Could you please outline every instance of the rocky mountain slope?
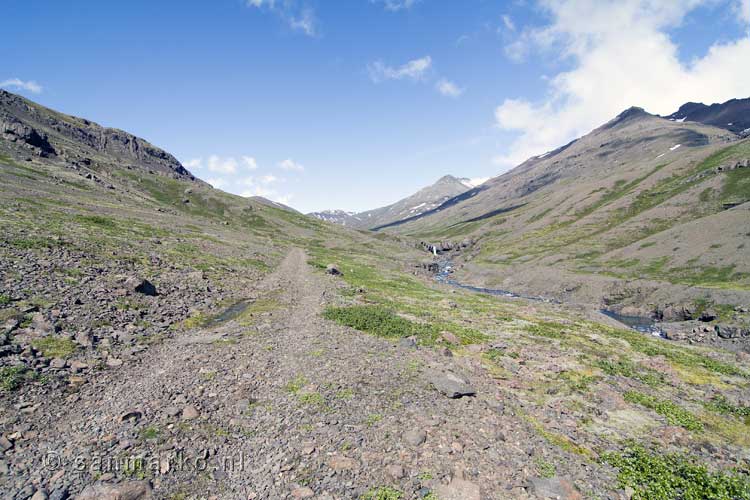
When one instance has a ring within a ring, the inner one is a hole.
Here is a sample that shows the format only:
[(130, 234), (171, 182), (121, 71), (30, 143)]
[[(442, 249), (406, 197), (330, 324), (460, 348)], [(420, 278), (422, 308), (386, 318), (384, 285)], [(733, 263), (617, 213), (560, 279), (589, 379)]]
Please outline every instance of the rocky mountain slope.
[(308, 214), (319, 219), (360, 229), (372, 229), (377, 230), (412, 219), (439, 206), (446, 201), (467, 191), (471, 186), (469, 179), (460, 179), (447, 174), (434, 183), (405, 198), (387, 206), (359, 213), (350, 213), (339, 210), (326, 211)]
[[(747, 323), (747, 319), (730, 311), (750, 305), (750, 247), (747, 243), (750, 232), (750, 142), (727, 130), (689, 121), (679, 122), (651, 115), (635, 107), (573, 143), (539, 157), (531, 158), (520, 166), (405, 223), (386, 229), (431, 243), (472, 240), (475, 246), (454, 259), (463, 282), (613, 308), (626, 307), (634, 314), (659, 317), (670, 307), (696, 311), (703, 302), (722, 304), (728, 311), (726, 319)], [(704, 325), (691, 324), (701, 331)]]
[(19, 96), (0, 89), (0, 137), (23, 148), (28, 155), (42, 157), (56, 157), (74, 167), (85, 167), (95, 170), (114, 166), (118, 168), (148, 170), (179, 179), (196, 179), (173, 156), (143, 140), (121, 130), (103, 127), (87, 120), (63, 114), (43, 107)]
[(744, 99), (733, 99), (724, 103), (718, 103), (707, 105), (700, 103), (687, 103), (680, 107), (678, 111), (666, 117), (668, 119), (681, 122), (690, 121), (710, 125), (729, 130), (740, 135), (746, 136), (750, 135), (750, 98)]
[[(748, 498), (750, 494), (750, 442), (747, 431), (750, 387), (748, 354), (668, 341), (621, 328), (593, 310), (539, 301), (492, 296), (442, 284), (420, 270), (426, 258), (413, 242), (381, 232), (370, 234), (323, 222), (265, 200), (235, 197), (174, 171), (83, 140), (60, 139), (37, 125), (55, 151), (43, 151), (32, 133), (0, 137), (0, 431), (0, 497), (13, 499), (292, 498), (389, 500), (427, 498), (449, 500), (579, 498)], [(90, 165), (75, 159), (90, 156)]]

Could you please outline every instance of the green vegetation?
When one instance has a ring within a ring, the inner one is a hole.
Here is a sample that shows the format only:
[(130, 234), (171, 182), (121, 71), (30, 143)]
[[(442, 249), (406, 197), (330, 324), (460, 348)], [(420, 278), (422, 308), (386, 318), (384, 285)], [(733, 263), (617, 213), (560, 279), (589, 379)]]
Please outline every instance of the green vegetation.
[(525, 330), (533, 335), (540, 336), (552, 339), (561, 339), (568, 325), (550, 321), (539, 321), (525, 327)]
[(747, 473), (733, 472), (712, 472), (694, 458), (678, 454), (651, 453), (641, 446), (631, 445), (622, 453), (607, 453), (602, 456), (602, 461), (618, 469), (618, 483), (621, 488), (632, 488), (636, 493), (632, 496), (636, 500), (734, 500), (750, 498), (750, 480)]
[(556, 469), (555, 465), (545, 460), (541, 457), (537, 457), (534, 461), (538, 473), (541, 477), (550, 478), (556, 476)]
[(41, 338), (32, 341), (32, 346), (36, 349), (41, 352), (43, 356), (50, 358), (67, 358), (75, 352), (76, 344), (71, 339), (49, 336)]
[[(325, 310), (323, 316), (328, 319), (358, 330), (378, 336), (389, 338), (401, 338), (413, 336), (418, 337), (424, 344), (433, 344), (440, 335), (445, 325), (425, 323), (418, 323), (399, 316), (392, 310), (385, 307), (371, 305), (359, 306), (331, 307)], [(480, 332), (460, 326), (453, 331), (464, 345), (481, 341), (486, 337)]]
[(151, 426), (141, 429), (140, 434), (141, 439), (148, 440), (155, 440), (159, 438), (160, 432), (158, 428)]
[(393, 488), (389, 487), (379, 487), (369, 490), (368, 492), (361, 496), (361, 500), (401, 500), (403, 497), (403, 493)]
[(8, 305), (11, 302), (11, 298), (7, 295), (3, 294), (0, 294), (0, 306)]
[(297, 394), (308, 382), (306, 378), (301, 375), (297, 375), (294, 379), (290, 381), (286, 384), (285, 389), (288, 393)]
[(325, 400), (321, 394), (317, 392), (306, 392), (298, 394), (298, 400), (304, 404), (319, 406), (325, 406)]
[(638, 380), (649, 386), (656, 386), (664, 382), (664, 375), (653, 370), (640, 366), (624, 358), (615, 360), (607, 359), (600, 359), (594, 364), (607, 374), (613, 376), (621, 376)]
[(734, 404), (727, 400), (725, 396), (721, 395), (716, 395), (709, 401), (704, 403), (704, 406), (711, 411), (724, 415), (731, 415), (739, 418), (743, 420), (745, 424), (750, 426), (750, 407), (741, 405)]
[(34, 372), (29, 370), (24, 365), (18, 365), (16, 366), (4, 367), (0, 368), (0, 389), (9, 392), (17, 390), (22, 386), (24, 382), (34, 377)]
[(670, 425), (677, 425), (692, 431), (702, 431), (704, 427), (701, 421), (691, 413), (683, 408), (672, 402), (667, 400), (661, 400), (653, 396), (634, 391), (629, 391), (624, 394), (624, 399), (629, 402), (648, 408), (665, 417), (667, 421)]

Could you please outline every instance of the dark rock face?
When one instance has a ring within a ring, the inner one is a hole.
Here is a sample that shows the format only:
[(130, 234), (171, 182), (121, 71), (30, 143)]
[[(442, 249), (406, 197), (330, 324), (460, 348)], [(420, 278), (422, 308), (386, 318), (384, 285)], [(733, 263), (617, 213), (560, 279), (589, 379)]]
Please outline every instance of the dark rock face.
[(700, 103), (689, 102), (681, 106), (678, 111), (664, 118), (676, 121), (681, 120), (697, 122), (722, 128), (738, 134), (746, 134), (750, 132), (750, 98), (744, 99), (733, 99), (724, 103), (707, 105)]
[(5, 138), (13, 142), (20, 142), (38, 150), (44, 155), (54, 155), (55, 151), (48, 141), (46, 135), (41, 135), (34, 129), (22, 123), (11, 115), (2, 114), (0, 117), (0, 135)]
[(46, 155), (56, 154), (76, 163), (91, 164), (91, 156), (104, 155), (123, 164), (184, 178), (194, 179), (193, 175), (173, 156), (142, 139), (120, 130), (103, 127), (87, 120), (62, 114), (43, 107), (7, 91), (0, 90), (0, 135), (10, 141), (27, 145)]

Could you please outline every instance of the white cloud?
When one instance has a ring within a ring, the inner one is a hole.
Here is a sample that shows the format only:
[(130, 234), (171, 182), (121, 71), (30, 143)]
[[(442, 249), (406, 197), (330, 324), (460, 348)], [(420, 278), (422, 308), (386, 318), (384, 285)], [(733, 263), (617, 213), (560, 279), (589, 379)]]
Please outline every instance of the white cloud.
[(244, 166), (246, 169), (251, 170), (257, 169), (257, 162), (254, 157), (246, 156), (241, 156), (239, 161), (233, 157), (222, 157), (218, 155), (211, 155), (205, 165), (202, 158), (194, 158), (182, 163), (187, 168), (200, 170), (207, 169), (209, 172), (223, 174), (233, 174), (238, 172), (240, 166)]
[(247, 168), (252, 170), (257, 169), (258, 165), (256, 160), (254, 157), (246, 156), (242, 156), (241, 158), (243, 163), (246, 167)]
[(231, 157), (225, 158), (220, 157), (216, 155), (213, 155), (208, 158), (207, 168), (210, 172), (217, 173), (228, 174), (232, 174), (237, 172), (238, 163), (235, 159)]
[(385, 80), (396, 80), (409, 79), (415, 81), (423, 79), (426, 73), (430, 68), (432, 64), (432, 59), (429, 55), (421, 58), (412, 60), (398, 67), (391, 67), (386, 65), (381, 61), (377, 61), (368, 65), (368, 70), (371, 79), (375, 84)]
[(750, 0), (738, 0), (736, 7), (741, 17), (741, 19), (747, 22), (750, 22)]
[(458, 97), (463, 94), (464, 90), (451, 81), (444, 79), (440, 79), (436, 84), (436, 88), (439, 93), (444, 96), (451, 97)]
[(189, 169), (194, 168), (201, 168), (202, 162), (202, 158), (195, 158), (189, 160), (185, 162), (182, 163), (184, 167)]
[(502, 18), (503, 24), (508, 31), (515, 31), (516, 29), (515, 25), (512, 19), (509, 15), (503, 15)]
[(461, 182), (468, 187), (476, 187), (482, 184), (487, 181), (490, 177), (476, 177), (474, 178), (469, 178), (461, 179)]
[(205, 181), (212, 186), (217, 189), (223, 189), (227, 184), (227, 183), (224, 179), (218, 178), (209, 178)]
[(550, 13), (553, 20), (551, 25), (519, 35), (517, 52), (522, 54), (534, 48), (554, 51), (557, 57), (570, 59), (573, 68), (549, 78), (547, 97), (537, 102), (520, 99), (506, 99), (495, 111), (496, 123), (501, 129), (518, 133), (508, 151), (496, 158), (496, 163), (506, 166), (513, 166), (532, 156), (554, 149), (606, 122), (631, 105), (640, 106), (653, 113), (668, 114), (687, 101), (722, 102), (732, 98), (746, 96), (750, 87), (750, 65), (737, 62), (750, 60), (750, 37), (715, 43), (704, 56), (686, 63), (679, 60), (678, 49), (666, 31), (679, 25), (687, 14), (697, 7), (717, 0), (539, 0), (540, 6)]
[(386, 9), (392, 11), (398, 11), (404, 9), (409, 9), (421, 0), (370, 0), (374, 3), (383, 3)]
[(259, 180), (261, 184), (271, 184), (279, 180), (278, 178), (271, 174), (267, 174), (263, 176), (259, 178)]
[(278, 203), (287, 204), (293, 199), (294, 195), (289, 193), (282, 194), (273, 189), (271, 189), (261, 186), (255, 186), (242, 192), (238, 195), (246, 197), (260, 196), (276, 202)]
[(0, 88), (14, 89), (19, 90), (25, 90), (32, 93), (37, 94), (41, 93), (43, 91), (43, 87), (34, 81), (24, 81), (17, 78), (13, 78), (0, 82)]
[(316, 36), (316, 20), (312, 9), (306, 8), (296, 16), (290, 16), (287, 20), (288, 24), (293, 30), (300, 31), (309, 36)]
[(316, 19), (314, 10), (309, 7), (302, 7), (298, 6), (298, 2), (294, 0), (246, 0), (246, 5), (253, 8), (264, 9), (273, 12), (281, 18), (292, 30), (301, 32), (308, 36), (316, 36), (318, 32)]
[(301, 164), (296, 162), (291, 159), (287, 159), (282, 161), (278, 165), (280, 169), (291, 171), (296, 171), (301, 172), (305, 170), (304, 166)]

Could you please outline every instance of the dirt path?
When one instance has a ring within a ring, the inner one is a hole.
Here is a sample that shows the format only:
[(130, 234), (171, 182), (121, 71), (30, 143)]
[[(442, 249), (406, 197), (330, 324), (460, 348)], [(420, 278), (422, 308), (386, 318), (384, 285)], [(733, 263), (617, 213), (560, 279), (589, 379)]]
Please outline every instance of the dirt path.
[[(391, 485), (411, 499), (435, 490), (444, 499), (523, 498), (537, 458), (569, 462), (515, 414), (520, 405), (501, 392), (474, 357), (447, 357), (432, 349), (419, 349), (366, 335), (322, 319), (319, 312), (335, 299), (336, 278), (312, 273), (302, 250), (293, 250), (275, 271), (247, 293), (256, 299), (252, 320), (230, 321), (216, 328), (189, 332), (154, 346), (130, 363), (96, 372), (77, 392), (54, 398), (35, 408), (15, 405), (18, 439), (6, 458), (12, 472), (2, 491), (68, 490), (72, 495), (94, 481), (150, 479), (156, 498), (357, 498), (372, 488)], [(449, 369), (466, 377), (477, 390), (477, 397), (448, 399), (430, 385), (431, 374)], [(122, 467), (122, 460), (143, 456), (142, 466)], [(587, 469), (571, 461), (571, 474), (586, 474)]]

